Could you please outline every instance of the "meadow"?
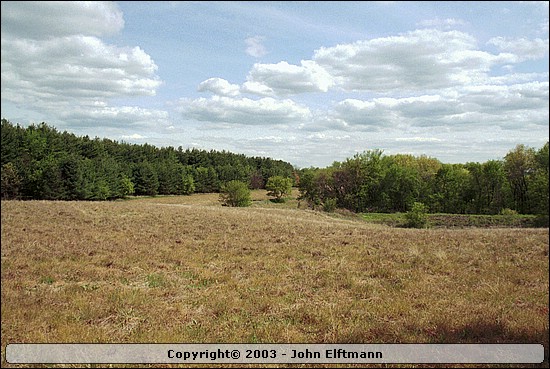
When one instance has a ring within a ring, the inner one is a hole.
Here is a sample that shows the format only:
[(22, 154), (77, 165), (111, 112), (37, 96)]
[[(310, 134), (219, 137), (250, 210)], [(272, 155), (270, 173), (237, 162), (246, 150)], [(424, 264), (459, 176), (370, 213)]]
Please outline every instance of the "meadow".
[[(5, 363), (5, 348), (7, 343), (205, 343), (542, 343), (545, 347), (545, 368), (548, 364), (549, 308), (549, 228), (452, 228), (410, 229), (370, 223), (360, 217), (337, 213), (331, 214), (298, 208), (295, 199), (284, 204), (270, 203), (264, 191), (253, 191), (253, 206), (246, 208), (221, 207), (216, 194), (156, 197), (107, 202), (31, 201), (1, 201), (1, 321), (2, 367), (26, 367)], [(458, 363), (441, 367), (462, 367)], [(375, 363), (369, 367), (388, 367)]]

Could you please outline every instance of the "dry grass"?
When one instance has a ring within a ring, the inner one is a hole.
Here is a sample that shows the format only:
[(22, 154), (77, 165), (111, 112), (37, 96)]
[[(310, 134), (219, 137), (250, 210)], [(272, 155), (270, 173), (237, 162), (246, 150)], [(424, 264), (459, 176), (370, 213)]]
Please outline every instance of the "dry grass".
[(548, 229), (396, 229), (295, 208), (297, 203), (271, 204), (263, 191), (254, 191), (252, 208), (229, 208), (220, 206), (216, 195), (151, 198), (112, 202), (92, 202), (2, 201), (2, 299), (2, 367), (7, 366), (4, 355), (6, 343), (86, 342), (93, 343), (203, 343), (544, 343), (548, 368), (548, 248)]

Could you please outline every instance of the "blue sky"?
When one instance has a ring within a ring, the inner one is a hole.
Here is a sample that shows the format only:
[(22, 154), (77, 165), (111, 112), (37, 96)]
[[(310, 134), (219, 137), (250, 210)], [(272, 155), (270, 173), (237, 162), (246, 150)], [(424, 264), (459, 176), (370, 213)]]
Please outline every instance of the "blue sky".
[(326, 166), (369, 149), (381, 149), (387, 154), (403, 153), (432, 156), (450, 164), (499, 159), (518, 144), (539, 148), (549, 139), (549, 81), (548, 2), (153, 2), (2, 2), (2, 69), (1, 102), (2, 117), (23, 126), (44, 121), (62, 130), (120, 141), (177, 147), (222, 150), (286, 160), (299, 167)]

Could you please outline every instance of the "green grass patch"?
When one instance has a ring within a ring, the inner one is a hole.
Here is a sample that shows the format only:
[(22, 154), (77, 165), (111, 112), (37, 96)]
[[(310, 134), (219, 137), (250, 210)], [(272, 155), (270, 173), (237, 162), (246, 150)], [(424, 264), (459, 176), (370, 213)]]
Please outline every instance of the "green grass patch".
[[(462, 228), (469, 227), (492, 228), (533, 228), (548, 227), (548, 222), (540, 216), (532, 215), (486, 215), (464, 214), (444, 214), (439, 213), (435, 214), (428, 214), (428, 221), (431, 227), (442, 228)], [(407, 221), (405, 213), (361, 213), (362, 219), (370, 223), (382, 224), (394, 227), (406, 227)]]
[(53, 277), (49, 276), (45, 276), (40, 279), (40, 283), (51, 285), (52, 284), (56, 281), (55, 280)]
[(405, 213), (363, 213), (361, 215), (364, 220), (368, 222), (378, 224), (382, 224), (394, 227), (403, 227), (406, 225), (407, 221)]
[(166, 281), (163, 275), (157, 274), (151, 274), (147, 275), (147, 283), (148, 287), (153, 288), (162, 287), (166, 285)]

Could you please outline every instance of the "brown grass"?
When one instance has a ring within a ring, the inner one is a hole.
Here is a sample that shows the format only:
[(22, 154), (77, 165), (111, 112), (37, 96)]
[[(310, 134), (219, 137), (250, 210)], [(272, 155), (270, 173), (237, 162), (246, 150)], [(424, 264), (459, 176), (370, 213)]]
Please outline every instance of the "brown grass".
[(2, 201), (2, 292), (2, 366), (8, 366), (3, 355), (7, 343), (87, 342), (92, 343), (255, 343), (543, 343), (548, 367), (549, 248), (548, 229), (397, 229), (371, 224), (352, 218), (340, 218), (297, 208), (295, 203), (271, 204), (263, 191), (254, 191), (252, 208), (222, 208), (214, 194), (149, 198), (112, 202)]

